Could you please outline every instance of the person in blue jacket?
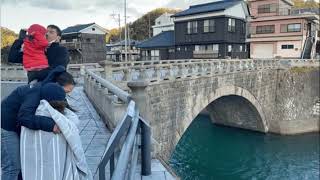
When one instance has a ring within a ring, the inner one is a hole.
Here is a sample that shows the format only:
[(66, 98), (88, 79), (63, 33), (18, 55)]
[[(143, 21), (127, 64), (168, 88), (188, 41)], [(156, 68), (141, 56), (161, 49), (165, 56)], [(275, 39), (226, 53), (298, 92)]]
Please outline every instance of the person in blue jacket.
[(32, 87), (28, 85), (21, 86), (17, 88), (7, 97), (1, 102), (1, 158), (2, 180), (17, 180), (21, 171), (20, 162), (20, 127), (23, 126), (36, 130), (41, 130), (49, 132), (60, 133), (59, 129), (52, 119), (44, 116), (36, 116), (35, 113), (40, 101), (40, 90), (43, 85), (50, 82), (55, 82), (63, 87), (64, 91), (67, 93), (71, 92), (75, 84), (74, 80), (71, 74), (68, 73), (63, 66), (58, 66), (52, 70), (44, 81), (36, 83)]

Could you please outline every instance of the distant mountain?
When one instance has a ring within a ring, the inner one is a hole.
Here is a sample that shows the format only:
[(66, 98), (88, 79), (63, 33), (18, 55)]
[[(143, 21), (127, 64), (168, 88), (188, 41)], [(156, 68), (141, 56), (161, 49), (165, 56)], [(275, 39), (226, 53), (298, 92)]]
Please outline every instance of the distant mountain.
[[(157, 8), (147, 13), (129, 25), (130, 33), (130, 39), (137, 40), (143, 40), (149, 38), (149, 28), (150, 30), (150, 36), (152, 36), (152, 27), (155, 23), (155, 19), (165, 13), (170, 13), (174, 14), (180, 11), (176, 9), (162, 8)], [(120, 33), (119, 28), (116, 28), (109, 30), (109, 34), (106, 37), (106, 39), (107, 43), (119, 41), (119, 37)], [(124, 27), (122, 27), (122, 31), (121, 35), (122, 41), (124, 38)]]

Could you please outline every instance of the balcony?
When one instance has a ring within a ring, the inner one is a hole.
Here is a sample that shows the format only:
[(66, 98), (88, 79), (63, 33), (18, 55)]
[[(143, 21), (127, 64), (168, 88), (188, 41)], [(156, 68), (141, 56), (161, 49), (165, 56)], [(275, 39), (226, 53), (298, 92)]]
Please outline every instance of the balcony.
[(81, 47), (81, 42), (79, 41), (76, 40), (78, 39), (73, 39), (73, 41), (69, 42), (65, 41), (67, 40), (62, 40), (60, 44), (61, 45), (65, 47), (70, 50), (80, 50), (82, 46)]
[(205, 58), (217, 58), (219, 57), (219, 53), (216, 51), (193, 51), (193, 58), (200, 58), (198, 59)]

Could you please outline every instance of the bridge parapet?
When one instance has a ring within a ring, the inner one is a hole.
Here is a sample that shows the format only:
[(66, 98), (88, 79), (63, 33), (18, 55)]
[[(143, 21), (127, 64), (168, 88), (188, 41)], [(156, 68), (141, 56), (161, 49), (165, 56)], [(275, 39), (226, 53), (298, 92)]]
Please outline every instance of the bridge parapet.
[[(1, 66), (1, 80), (4, 81), (27, 81), (27, 73), (21, 65), (4, 65), (6, 66)], [(105, 70), (97, 63), (86, 63), (84, 64), (69, 64), (67, 68), (67, 71), (71, 73), (77, 82), (81, 83), (82, 85), (83, 81), (84, 69), (86, 68), (91, 69), (96, 72), (101, 72)]]
[(115, 81), (127, 81), (146, 80), (150, 82), (154, 82), (166, 80), (171, 80), (199, 76), (209, 76), (221, 74), (231, 73), (235, 73), (247, 71), (252, 71), (264, 69), (274, 69), (279, 68), (278, 61), (273, 59), (267, 60), (252, 60), (248, 59), (244, 60), (197, 60), (191, 59), (193, 60), (184, 60), (162, 61), (137, 62), (119, 63), (105, 63), (105, 77), (110, 79), (111, 78)]
[(151, 82), (155, 82), (185, 78), (189, 77), (208, 76), (226, 74), (233, 73), (254, 71), (266, 69), (279, 69), (295, 67), (300, 67), (319, 66), (319, 60), (289, 59), (233, 59), (229, 60), (223, 59), (224, 60), (206, 59), (188, 59), (186, 60), (177, 60), (155, 61), (142, 61), (120, 62), (104, 62), (100, 64), (104, 67), (104, 76), (106, 79), (110, 79), (116, 82), (125, 82), (143, 80)]

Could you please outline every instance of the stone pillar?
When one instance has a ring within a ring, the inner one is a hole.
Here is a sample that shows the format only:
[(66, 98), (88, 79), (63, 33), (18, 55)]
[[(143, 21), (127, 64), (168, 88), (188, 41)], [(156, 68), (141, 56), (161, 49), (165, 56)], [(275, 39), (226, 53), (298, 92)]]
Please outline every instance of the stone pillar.
[(105, 78), (108, 80), (112, 80), (112, 68), (113, 62), (111, 61), (104, 60), (106, 61), (100, 61), (99, 64), (104, 68)]
[(148, 122), (150, 122), (151, 118), (151, 112), (146, 91), (145, 90), (149, 84), (149, 82), (147, 81), (132, 81), (127, 83), (127, 86), (131, 89), (131, 93), (132, 97), (139, 109), (140, 115)]

